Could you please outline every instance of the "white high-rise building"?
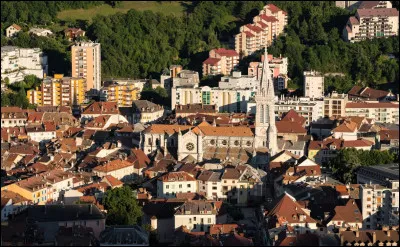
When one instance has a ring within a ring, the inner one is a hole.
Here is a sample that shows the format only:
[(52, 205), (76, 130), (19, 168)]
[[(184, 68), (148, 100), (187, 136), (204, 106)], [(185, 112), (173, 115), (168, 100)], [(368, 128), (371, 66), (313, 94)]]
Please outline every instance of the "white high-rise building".
[(87, 84), (86, 90), (88, 91), (92, 89), (100, 90), (101, 86), (101, 50), (100, 43), (86, 42), (80, 42), (72, 46), (71, 51), (72, 73), (72, 77), (81, 77), (86, 78)]
[(46, 55), (42, 52), (40, 48), (21, 48), (13, 46), (5, 46), (1, 48), (1, 79), (8, 78), (10, 83), (13, 83), (17, 81), (22, 81), (26, 75), (34, 75), (41, 79), (48, 73), (48, 60)]

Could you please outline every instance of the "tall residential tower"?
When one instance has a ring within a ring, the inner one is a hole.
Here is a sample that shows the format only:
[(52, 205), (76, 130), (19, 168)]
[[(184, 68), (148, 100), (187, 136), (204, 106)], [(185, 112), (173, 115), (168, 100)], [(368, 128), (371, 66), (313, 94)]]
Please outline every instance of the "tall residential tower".
[(89, 91), (91, 89), (95, 89), (100, 90), (101, 86), (101, 56), (100, 43), (86, 42), (79, 42), (72, 46), (71, 50), (72, 72), (72, 77), (81, 77), (86, 78), (87, 86), (86, 91)]

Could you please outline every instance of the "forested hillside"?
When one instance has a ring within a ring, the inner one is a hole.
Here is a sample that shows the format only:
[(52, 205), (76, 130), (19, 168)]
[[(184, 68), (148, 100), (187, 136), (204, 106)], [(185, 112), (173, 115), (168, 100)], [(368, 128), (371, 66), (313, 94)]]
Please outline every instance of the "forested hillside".
[[(181, 64), (186, 68), (201, 71), (201, 63), (207, 58), (209, 50), (218, 47), (229, 47), (229, 42), (243, 24), (250, 23), (252, 19), (267, 2), (263, 1), (213, 1), (194, 2), (186, 7), (186, 13), (181, 17), (148, 11), (129, 10), (126, 14), (119, 13), (108, 16), (96, 16), (91, 23), (84, 22), (88, 37), (94, 41), (100, 42), (102, 46), (102, 73), (104, 77), (121, 77), (140, 78), (152, 76), (156, 78), (162, 70), (172, 64)], [(398, 59), (390, 58), (399, 56), (398, 38), (380, 39), (352, 44), (344, 42), (341, 38), (342, 30), (349, 16), (355, 13), (335, 7), (333, 2), (311, 2), (277, 1), (273, 3), (289, 13), (289, 22), (285, 35), (281, 36), (268, 50), (276, 56), (280, 54), (289, 58), (289, 76), (292, 80), (289, 86), (302, 88), (303, 70), (315, 69), (324, 72), (337, 72), (344, 73), (345, 77), (326, 77), (326, 89), (345, 92), (356, 83), (375, 87), (388, 82), (394, 82), (398, 92), (399, 72)], [(12, 7), (11, 2), (7, 3), (2, 2), (2, 30), (11, 23), (25, 24), (29, 27), (35, 25), (44, 25), (50, 22), (57, 22), (56, 13), (62, 9), (74, 9), (101, 4), (105, 2), (86, 2), (72, 1), (39, 3), (39, 2), (16, 2), (18, 8)], [(7, 41), (2, 34), (2, 44), (17, 45), (25, 47), (40, 47), (49, 54), (50, 73), (70, 73), (70, 44), (59, 34), (54, 38), (37, 37), (31, 38), (25, 33), (21, 33), (15, 38)], [(241, 60), (240, 69), (246, 73), (248, 62), (259, 60), (259, 53)], [(115, 5), (119, 2), (107, 2)]]

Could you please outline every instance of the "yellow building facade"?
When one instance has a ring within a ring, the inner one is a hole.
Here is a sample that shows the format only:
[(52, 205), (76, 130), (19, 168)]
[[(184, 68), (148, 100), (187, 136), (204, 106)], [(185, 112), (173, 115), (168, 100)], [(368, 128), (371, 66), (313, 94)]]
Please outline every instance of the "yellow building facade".
[(38, 87), (34, 90), (27, 90), (27, 96), (29, 103), (38, 105), (39, 106), (68, 106), (73, 105), (76, 101), (76, 104), (81, 104), (85, 101), (86, 83), (86, 79), (83, 78), (65, 77), (61, 74), (55, 74), (54, 77), (55, 78), (49, 77), (44, 78), (40, 87)]

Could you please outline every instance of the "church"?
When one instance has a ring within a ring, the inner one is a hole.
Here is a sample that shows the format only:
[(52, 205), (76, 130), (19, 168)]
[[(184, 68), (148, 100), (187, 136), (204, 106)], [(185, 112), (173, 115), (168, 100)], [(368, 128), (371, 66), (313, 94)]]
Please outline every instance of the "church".
[[(179, 161), (197, 161), (197, 162), (214, 160), (225, 161), (237, 161), (245, 163), (250, 163), (261, 168), (268, 163), (268, 158), (278, 152), (277, 147), (277, 131), (275, 123), (274, 104), (274, 86), (267, 59), (263, 65), (263, 69), (261, 79), (255, 97), (256, 105), (255, 128), (243, 126), (233, 127), (220, 127), (215, 124), (210, 124), (204, 121), (197, 126), (181, 125), (172, 125), (154, 124), (145, 129), (142, 133), (140, 142), (140, 146), (147, 155), (160, 149), (164, 150), (164, 157), (168, 154), (172, 155)], [(265, 47), (265, 57), (267, 57), (267, 50)]]

